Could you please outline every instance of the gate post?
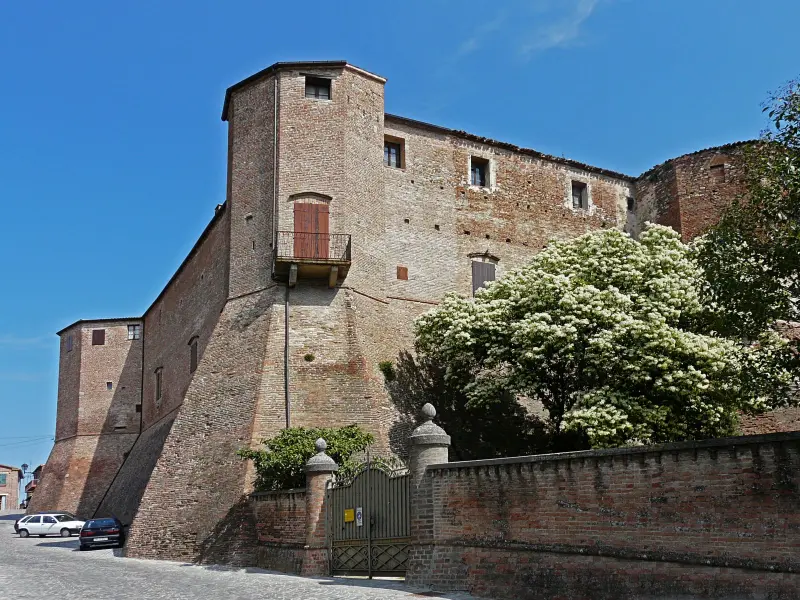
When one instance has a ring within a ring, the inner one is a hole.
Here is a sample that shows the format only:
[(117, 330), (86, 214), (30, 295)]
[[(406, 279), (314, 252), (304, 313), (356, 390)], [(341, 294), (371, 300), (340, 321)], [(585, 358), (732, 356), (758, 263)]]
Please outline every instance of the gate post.
[(425, 576), (426, 572), (433, 568), (434, 556), (434, 531), (433, 478), (424, 476), (429, 465), (445, 463), (449, 462), (448, 451), (451, 439), (442, 428), (432, 422), (436, 414), (435, 408), (428, 402), (422, 408), (422, 414), (426, 420), (414, 430), (410, 436), (410, 467), (411, 484), (410, 497), (410, 532), (411, 536), (406, 575), (406, 582), (413, 585), (422, 584), (427, 580)]
[(437, 412), (431, 403), (426, 403), (422, 408), (422, 415), (426, 420), (414, 430), (410, 436), (410, 462), (409, 469), (412, 478), (411, 483), (414, 491), (420, 485), (426, 469), (429, 465), (449, 462), (448, 451), (451, 439), (442, 428), (432, 422)]
[(330, 571), (328, 563), (328, 548), (326, 530), (325, 508), (327, 485), (332, 478), (333, 473), (338, 470), (338, 466), (334, 460), (325, 453), (327, 445), (324, 439), (320, 438), (315, 443), (317, 454), (308, 460), (305, 467), (306, 475), (306, 519), (304, 557), (300, 575), (328, 575)]

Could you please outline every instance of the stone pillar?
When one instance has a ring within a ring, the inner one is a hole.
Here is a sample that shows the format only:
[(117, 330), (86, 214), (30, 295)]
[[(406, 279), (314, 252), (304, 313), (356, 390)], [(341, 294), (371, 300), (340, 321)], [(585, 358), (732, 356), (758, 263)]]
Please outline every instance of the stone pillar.
[(422, 414), (425, 421), (415, 429), (410, 436), (410, 462), (409, 469), (412, 479), (412, 487), (418, 487), (428, 465), (437, 464), (449, 462), (448, 457), (448, 449), (450, 445), (451, 439), (442, 428), (432, 422), (437, 412), (431, 403), (426, 403), (422, 408)]
[(427, 402), (422, 409), (422, 414), (425, 421), (414, 430), (410, 436), (410, 454), (409, 469), (411, 480), (410, 500), (411, 534), (406, 582), (413, 585), (428, 585), (434, 564), (436, 550), (435, 545), (434, 514), (435, 509), (434, 486), (434, 478), (425, 477), (427, 466), (449, 462), (448, 454), (451, 438), (444, 430), (432, 421), (436, 414), (435, 408)]
[(328, 552), (325, 525), (326, 524), (325, 509), (327, 483), (332, 479), (333, 473), (337, 471), (338, 467), (334, 460), (325, 453), (327, 445), (324, 439), (320, 438), (316, 441), (317, 454), (306, 462), (306, 534), (303, 563), (300, 575), (329, 575)]

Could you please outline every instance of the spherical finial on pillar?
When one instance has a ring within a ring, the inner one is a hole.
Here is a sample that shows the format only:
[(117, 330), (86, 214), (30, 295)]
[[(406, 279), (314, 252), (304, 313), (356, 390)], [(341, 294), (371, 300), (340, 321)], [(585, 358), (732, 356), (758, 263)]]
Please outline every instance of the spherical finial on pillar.
[(312, 457), (307, 461), (305, 469), (307, 473), (332, 473), (338, 471), (338, 466), (334, 460), (329, 456), (325, 452), (327, 444), (323, 438), (318, 438), (315, 443), (317, 454)]
[(428, 465), (446, 463), (448, 462), (448, 451), (451, 441), (450, 436), (439, 426), (432, 421), (437, 412), (432, 404), (426, 403), (422, 408), (421, 412), (425, 421), (414, 429), (409, 439), (410, 443), (410, 471), (412, 475), (412, 481), (416, 486), (420, 482)]

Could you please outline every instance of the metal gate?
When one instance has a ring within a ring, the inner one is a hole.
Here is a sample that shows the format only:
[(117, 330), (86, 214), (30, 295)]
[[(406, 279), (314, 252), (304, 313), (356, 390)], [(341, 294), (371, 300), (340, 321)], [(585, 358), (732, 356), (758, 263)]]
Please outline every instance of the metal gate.
[(389, 472), (377, 468), (368, 461), (353, 479), (332, 482), (327, 491), (327, 520), (332, 575), (382, 575), (401, 576), (405, 574), (410, 540), (410, 520), (409, 503), (410, 479), (406, 470)]

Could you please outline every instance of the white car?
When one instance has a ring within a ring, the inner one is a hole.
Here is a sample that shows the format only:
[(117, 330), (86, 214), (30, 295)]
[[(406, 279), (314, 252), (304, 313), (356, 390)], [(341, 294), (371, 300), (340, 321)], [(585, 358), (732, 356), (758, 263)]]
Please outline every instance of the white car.
[(75, 519), (72, 515), (56, 513), (52, 514), (44, 514), (30, 515), (22, 518), (17, 524), (19, 536), (24, 538), (30, 535), (37, 535), (40, 537), (44, 537), (48, 535), (59, 535), (62, 537), (68, 537), (75, 533), (79, 533), (84, 524), (84, 521)]

